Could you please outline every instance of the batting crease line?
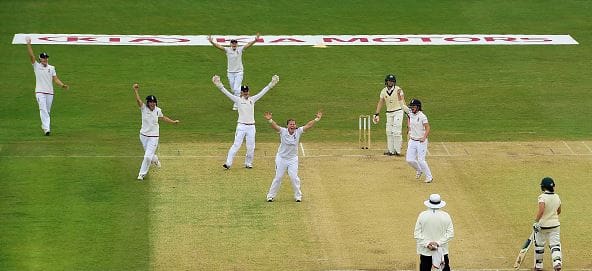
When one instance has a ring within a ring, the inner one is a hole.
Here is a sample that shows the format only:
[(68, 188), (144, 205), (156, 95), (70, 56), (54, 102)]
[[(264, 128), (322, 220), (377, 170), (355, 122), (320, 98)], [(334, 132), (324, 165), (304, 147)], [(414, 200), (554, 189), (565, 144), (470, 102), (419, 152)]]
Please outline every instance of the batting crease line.
[(302, 152), (302, 156), (305, 157), (306, 157), (305, 151), (303, 145), (303, 143), (300, 143), (300, 145)]
[(572, 154), (576, 154), (575, 153), (569, 146), (565, 141), (562, 141), (563, 143)]
[[(0, 158), (142, 158), (143, 156), (139, 155), (135, 156), (123, 155), (93, 155), (95, 156), (87, 155), (0, 155)], [(384, 157), (383, 155), (371, 154), (322, 154), (318, 155), (312, 155), (305, 156), (310, 158), (327, 157)], [(223, 155), (165, 155), (159, 154), (159, 157), (164, 158), (215, 158), (226, 157)], [(592, 156), (592, 153), (588, 154), (580, 154), (576, 153), (570, 154), (565, 154), (556, 153), (552, 154), (533, 154), (511, 155), (506, 155), (504, 156), (516, 157), (539, 156)], [(469, 154), (463, 154), (461, 155), (429, 155), (432, 157), (454, 157), (473, 156)]]
[(441, 143), (443, 147), (446, 151), (447, 154), (450, 155), (451, 155), (448, 149), (444, 143), (445, 142), (441, 142)]
[(592, 149), (584, 142), (583, 141), (581, 142), (592, 154)]

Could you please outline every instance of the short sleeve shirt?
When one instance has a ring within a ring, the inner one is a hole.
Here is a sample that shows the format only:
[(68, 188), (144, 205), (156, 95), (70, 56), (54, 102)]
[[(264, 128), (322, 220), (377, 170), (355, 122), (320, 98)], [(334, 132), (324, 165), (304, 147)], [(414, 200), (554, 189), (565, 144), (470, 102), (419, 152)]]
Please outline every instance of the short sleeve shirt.
[(422, 111), (418, 111), (417, 113), (408, 112), (409, 122), (409, 134), (410, 138), (417, 140), (422, 138), (425, 134), (425, 129), (424, 124), (428, 123), (428, 121), (427, 117)]
[(151, 110), (143, 103), (141, 107), (142, 119), (142, 125), (140, 133), (145, 136), (154, 137), (159, 137), (159, 129), (158, 118), (163, 117), (163, 113), (159, 107), (155, 107), (155, 109)]
[(404, 94), (402, 90), (399, 86), (395, 86), (394, 88), (389, 90), (388, 87), (384, 87), (381, 91), (380, 96), (381, 99), (384, 99), (386, 107), (386, 112), (391, 111), (389, 112), (395, 111), (401, 109), (400, 103), (398, 101), (397, 89), (401, 89), (401, 95), (405, 95)]
[(242, 55), (244, 47), (245, 46), (241, 46), (236, 48), (236, 50), (234, 50), (230, 47), (225, 47), (224, 46), (227, 57), (227, 71), (230, 72), (242, 72), (243, 70)]
[(36, 83), (35, 92), (37, 93), (54, 94), (53, 83), (53, 78), (56, 74), (55, 67), (51, 65), (44, 66), (40, 63), (36, 61), (33, 65), (33, 67), (36, 79)]
[(301, 136), (304, 132), (303, 127), (300, 127), (295, 130), (293, 134), (290, 134), (287, 128), (281, 127), (279, 132), (280, 138), (280, 145), (278, 149), (278, 155), (283, 158), (287, 159), (299, 156), (298, 155), (298, 149), (299, 141)]

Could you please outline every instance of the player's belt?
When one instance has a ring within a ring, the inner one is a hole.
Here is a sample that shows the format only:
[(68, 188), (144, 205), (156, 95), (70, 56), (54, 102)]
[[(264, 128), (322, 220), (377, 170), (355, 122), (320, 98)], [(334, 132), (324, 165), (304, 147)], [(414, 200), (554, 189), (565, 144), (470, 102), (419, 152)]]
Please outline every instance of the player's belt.
[(551, 229), (559, 227), (561, 225), (555, 225), (557, 226), (545, 227), (541, 227), (541, 229)]
[(399, 109), (391, 111), (386, 111), (386, 113), (392, 113), (402, 110), (400, 107)]
[(139, 134), (145, 137), (160, 137), (158, 135), (154, 136), (145, 135), (141, 133)]
[(239, 121), (239, 124), (248, 125), (255, 125), (255, 123), (240, 123)]
[(411, 140), (421, 142), (421, 140), (412, 138), (409, 139)]

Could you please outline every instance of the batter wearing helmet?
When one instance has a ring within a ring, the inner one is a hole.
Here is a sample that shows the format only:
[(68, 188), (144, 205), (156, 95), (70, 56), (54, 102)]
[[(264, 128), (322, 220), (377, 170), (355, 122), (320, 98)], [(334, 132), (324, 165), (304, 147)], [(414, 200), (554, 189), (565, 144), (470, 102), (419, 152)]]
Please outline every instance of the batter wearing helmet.
[(49, 136), (51, 131), (50, 122), (50, 115), (54, 94), (53, 83), (54, 83), (66, 90), (70, 87), (63, 83), (58, 77), (54, 66), (48, 64), (48, 54), (44, 52), (39, 55), (39, 61), (36, 60), (34, 54), (31, 44), (31, 38), (26, 36), (26, 41), (28, 53), (35, 75), (36, 81), (35, 94), (40, 113), (41, 125), (43, 132), (46, 136)]
[(157, 98), (153, 95), (146, 96), (146, 103), (143, 103), (139, 95), (139, 84), (133, 84), (133, 88), (137, 104), (140, 108), (142, 116), (142, 125), (139, 137), (145, 152), (143, 160), (137, 179), (142, 181), (146, 175), (147, 175), (151, 164), (160, 167), (160, 161), (155, 153), (158, 147), (159, 139), (159, 126), (158, 121), (160, 119), (173, 124), (179, 123), (179, 120), (173, 120), (163, 114), (161, 110), (157, 105)]
[(555, 194), (555, 181), (550, 177), (544, 177), (541, 181), (540, 186), (543, 193), (538, 196), (538, 208), (535, 217), (533, 228), (535, 232), (534, 239), (535, 243), (534, 256), (534, 270), (538, 271), (543, 270), (543, 259), (545, 243), (547, 242), (550, 250), (554, 270), (556, 271), (561, 270), (562, 264), (562, 256), (560, 238), (560, 227), (559, 216), (561, 212), (561, 201), (559, 195)]
[(430, 169), (425, 159), (426, 158), (428, 143), (428, 136), (430, 132), (430, 126), (428, 122), (427, 116), (423, 113), (421, 101), (417, 99), (412, 99), (410, 102), (408, 108), (404, 103), (403, 98), (399, 93), (401, 91), (397, 91), (399, 103), (400, 103), (403, 109), (408, 116), (409, 137), (406, 156), (406, 160), (409, 165), (416, 170), (416, 179), (420, 178), (422, 174), (425, 174), (425, 183), (429, 183), (433, 181), (433, 177)]
[(288, 119), (286, 123), (287, 127), (285, 128), (278, 125), (273, 121), (271, 112), (265, 112), (264, 117), (271, 125), (272, 128), (277, 131), (280, 137), (280, 144), (275, 158), (276, 172), (267, 196), (267, 201), (272, 202), (276, 196), (280, 188), (283, 177), (286, 171), (287, 171), (291, 181), (294, 194), (294, 198), (296, 202), (301, 202), (302, 198), (302, 193), (300, 187), (300, 179), (298, 176), (298, 151), (299, 141), (302, 134), (314, 126), (314, 124), (320, 120), (322, 116), (322, 112), (320, 111), (316, 113), (315, 119), (311, 120), (301, 127), (297, 127), (295, 119)]
[(392, 73), (386, 76), (384, 81), (385, 87), (381, 90), (375, 113), (372, 121), (376, 124), (380, 122), (380, 112), (383, 105), (386, 105), (386, 125), (387, 151), (383, 154), (388, 155), (395, 155), (399, 156), (401, 154), (402, 142), (402, 129), (403, 113), (402, 108), (399, 103), (397, 93), (399, 92), (404, 101), (404, 94), (401, 88), (396, 85), (396, 77)]
[[(234, 39), (230, 40), (230, 47), (225, 47), (213, 41), (212, 37), (208, 35), (208, 41), (215, 47), (225, 52), (227, 59), (227, 75), (229, 82), (230, 87), (232, 90), (235, 96), (240, 96), (241, 88), (244, 75), (243, 67), (242, 58), (243, 51), (247, 49), (256, 43), (261, 34), (257, 33), (256, 37), (253, 41), (249, 42), (243, 46), (238, 46), (238, 40)], [(236, 102), (233, 106), (233, 110), (237, 110), (237, 106)]]
[(226, 161), (223, 165), (224, 169), (228, 169), (232, 166), (234, 157), (242, 144), (243, 140), (246, 139), (246, 148), (245, 167), (249, 169), (253, 168), (253, 164), (255, 145), (255, 136), (256, 132), (254, 114), (254, 104), (261, 98), (272, 88), (279, 82), (279, 76), (273, 74), (271, 82), (257, 94), (253, 96), (249, 96), (249, 86), (241, 86), (241, 96), (239, 97), (232, 95), (222, 84), (218, 75), (214, 75), (212, 81), (219, 90), (231, 100), (237, 104), (238, 110), (238, 117), (235, 135), (234, 142), (230, 149), (229, 149)]

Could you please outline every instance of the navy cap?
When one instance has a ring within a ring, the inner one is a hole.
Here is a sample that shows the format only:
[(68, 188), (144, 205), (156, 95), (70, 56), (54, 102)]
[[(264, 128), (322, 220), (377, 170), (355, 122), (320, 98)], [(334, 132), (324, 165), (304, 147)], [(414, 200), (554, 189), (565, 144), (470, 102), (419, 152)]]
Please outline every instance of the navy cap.
[(44, 52), (42, 52), (39, 56), (41, 58), (45, 58), (43, 59), (49, 58), (48, 54)]
[(249, 86), (248, 85), (245, 85), (241, 86), (241, 91), (245, 92), (248, 91), (249, 91)]

